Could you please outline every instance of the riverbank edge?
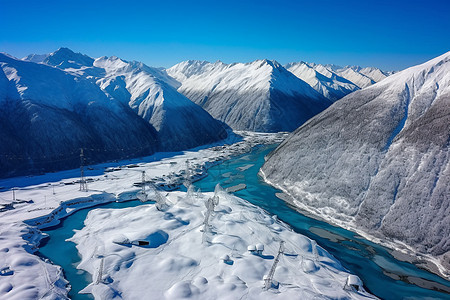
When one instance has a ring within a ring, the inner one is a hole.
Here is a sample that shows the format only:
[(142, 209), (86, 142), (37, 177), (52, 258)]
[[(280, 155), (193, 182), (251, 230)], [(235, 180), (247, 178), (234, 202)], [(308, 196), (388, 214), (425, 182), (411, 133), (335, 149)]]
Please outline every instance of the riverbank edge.
[(408, 262), (415, 265), (419, 268), (439, 276), (446, 280), (450, 280), (450, 274), (446, 268), (441, 263), (438, 257), (432, 256), (426, 253), (419, 252), (412, 247), (400, 241), (386, 237), (378, 236), (351, 225), (351, 223), (342, 222), (328, 215), (317, 214), (317, 212), (306, 205), (304, 205), (293, 195), (285, 188), (268, 180), (264, 173), (260, 168), (259, 174), (266, 183), (282, 191), (287, 198), (282, 199), (301, 213), (306, 213), (310, 216), (322, 221), (326, 222), (334, 226), (337, 226), (353, 232), (372, 242), (388, 248), (392, 256), (398, 260)]

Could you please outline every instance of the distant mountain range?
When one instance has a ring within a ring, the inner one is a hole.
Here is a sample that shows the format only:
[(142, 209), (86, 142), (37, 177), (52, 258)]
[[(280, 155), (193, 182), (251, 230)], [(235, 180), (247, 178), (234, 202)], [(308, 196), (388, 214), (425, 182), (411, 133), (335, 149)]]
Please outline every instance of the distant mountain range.
[[(347, 95), (321, 114), (311, 119), (299, 128), (272, 153), (262, 169), (267, 179), (293, 196), (300, 207), (344, 226), (368, 232), (373, 235), (403, 242), (420, 252), (438, 257), (445, 269), (450, 269), (450, 71), (450, 52), (423, 64), (401, 71), (373, 85)], [(382, 77), (377, 70), (363, 70), (377, 80)]]
[[(377, 69), (345, 68), (302, 63), (293, 63), (284, 67), (275, 61), (259, 60), (249, 63), (226, 64), (219, 62), (186, 61), (167, 69), (153, 68), (136, 61), (129, 62), (116, 57), (102, 57), (95, 59), (67, 48), (61, 48), (52, 53), (42, 55), (32, 54), (20, 60), (7, 54), (0, 54), (0, 136), (3, 142), (0, 146), (1, 176), (61, 169), (75, 167), (79, 161), (79, 148), (85, 148), (91, 163), (112, 159), (145, 155), (158, 151), (173, 151), (186, 149), (220, 140), (227, 136), (226, 128), (266, 132), (291, 131), (325, 109), (341, 97), (360, 88), (362, 83), (369, 84), (384, 78), (387, 74)], [(367, 78), (366, 83), (359, 78)]]
[(114, 57), (110, 58), (103, 57), (95, 60), (85, 55), (73, 52), (65, 47), (46, 56), (29, 56), (28, 58), (41, 63), (30, 62), (16, 59), (0, 53), (0, 140), (0, 153), (1, 175), (6, 176), (74, 167), (78, 165), (80, 148), (84, 148), (90, 163), (121, 158), (149, 155), (157, 151), (174, 151), (190, 148), (220, 140), (227, 136), (226, 127), (220, 122), (211, 117), (208, 113), (181, 94), (170, 83), (170, 79), (161, 71), (136, 62), (129, 63)]

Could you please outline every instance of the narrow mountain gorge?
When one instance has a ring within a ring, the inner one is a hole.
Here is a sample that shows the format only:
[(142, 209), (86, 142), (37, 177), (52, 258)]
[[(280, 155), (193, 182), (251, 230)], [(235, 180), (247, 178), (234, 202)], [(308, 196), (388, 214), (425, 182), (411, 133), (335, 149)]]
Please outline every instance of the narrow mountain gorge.
[(379, 83), (346, 96), (324, 112), (313, 118), (297, 130), (272, 153), (262, 169), (268, 181), (278, 186), (293, 196), (298, 206), (339, 224), (366, 231), (374, 235), (399, 240), (419, 251), (439, 258), (444, 267), (449, 268), (450, 248), (450, 185), (450, 126), (450, 52), (423, 64), (410, 68), (390, 76)]

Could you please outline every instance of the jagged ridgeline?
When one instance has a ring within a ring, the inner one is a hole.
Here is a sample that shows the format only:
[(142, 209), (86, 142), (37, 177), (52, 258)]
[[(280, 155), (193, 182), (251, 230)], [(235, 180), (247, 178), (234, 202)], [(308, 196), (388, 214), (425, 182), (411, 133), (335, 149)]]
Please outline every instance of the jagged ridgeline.
[(110, 58), (103, 57), (96, 60), (63, 47), (57, 51), (47, 56), (33, 57), (34, 62), (19, 60), (0, 53), (0, 176), (8, 176), (71, 168), (76, 167), (79, 163), (79, 149), (84, 147), (89, 164), (108, 160), (149, 155), (157, 151), (172, 151), (190, 148), (220, 140), (227, 136), (226, 128), (200, 107), (176, 91), (170, 83), (170, 79), (160, 71), (135, 62), (130, 63), (114, 57)]
[(394, 74), (376, 84), (353, 93), (340, 100), (323, 113), (313, 118), (297, 130), (273, 152), (262, 169), (267, 179), (285, 190), (298, 200), (297, 204), (338, 223), (364, 230), (372, 234), (402, 241), (419, 251), (438, 257), (446, 268), (450, 268), (450, 67), (450, 52), (428, 62)]

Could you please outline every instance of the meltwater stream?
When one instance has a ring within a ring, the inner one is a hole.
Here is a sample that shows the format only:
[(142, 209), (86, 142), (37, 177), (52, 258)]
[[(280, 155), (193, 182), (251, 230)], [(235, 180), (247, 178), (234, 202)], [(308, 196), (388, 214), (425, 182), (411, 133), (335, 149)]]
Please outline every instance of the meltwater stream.
[[(194, 184), (204, 192), (213, 191), (216, 184), (220, 183), (224, 188), (241, 184), (245, 184), (247, 188), (234, 193), (240, 197), (261, 207), (270, 213), (277, 215), (279, 219), (287, 223), (296, 231), (315, 240), (324, 248), (341, 262), (343, 266), (361, 278), (369, 291), (382, 299), (450, 299), (450, 282), (445, 280), (438, 276), (419, 268), (412, 264), (396, 260), (386, 248), (366, 240), (352, 232), (303, 215), (290, 207), (274, 195), (280, 191), (263, 182), (257, 174), (264, 161), (264, 157), (276, 146), (257, 146), (251, 152), (232, 159), (210, 169), (206, 178)], [(111, 203), (81, 210), (66, 218), (57, 226), (44, 230), (50, 237), (40, 249), (40, 253), (62, 267), (72, 287), (69, 296), (73, 299), (93, 299), (90, 295), (77, 294), (83, 288), (91, 282), (91, 276), (83, 271), (77, 270), (76, 266), (80, 260), (75, 244), (64, 240), (73, 236), (73, 229), (82, 229), (84, 220), (89, 210), (97, 208), (122, 208), (140, 205), (139, 200), (120, 203)]]

